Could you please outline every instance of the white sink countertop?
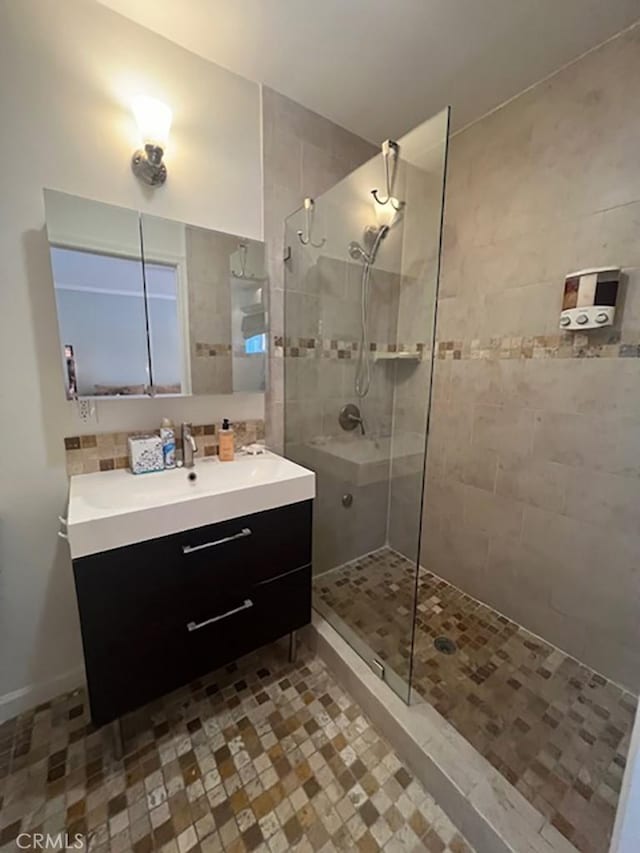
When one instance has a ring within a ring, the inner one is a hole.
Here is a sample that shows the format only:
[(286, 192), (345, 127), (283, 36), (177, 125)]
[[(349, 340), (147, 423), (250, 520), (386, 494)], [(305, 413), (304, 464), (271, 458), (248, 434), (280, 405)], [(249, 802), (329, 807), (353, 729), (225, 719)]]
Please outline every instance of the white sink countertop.
[[(278, 507), (310, 499), (315, 496), (315, 473), (269, 451), (255, 456), (239, 456), (232, 462), (221, 462), (215, 457), (197, 461), (192, 469), (180, 468), (135, 476), (127, 469), (71, 476), (67, 520), (67, 532), (72, 558), (76, 558)], [(195, 473), (195, 480), (188, 478)]]

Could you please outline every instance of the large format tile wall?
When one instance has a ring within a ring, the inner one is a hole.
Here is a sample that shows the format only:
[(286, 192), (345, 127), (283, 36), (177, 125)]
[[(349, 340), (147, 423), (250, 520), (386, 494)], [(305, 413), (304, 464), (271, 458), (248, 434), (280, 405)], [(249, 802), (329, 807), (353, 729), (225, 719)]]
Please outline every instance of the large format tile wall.
[(416, 163), (402, 162), (404, 208), (399, 299), (396, 337), (398, 349), (404, 350), (413, 346), (410, 342), (418, 342), (422, 352), (421, 360), (394, 361), (390, 365), (394, 387), (393, 410), (393, 439), (391, 445), (387, 541), (389, 545), (412, 561), (418, 560), (420, 535), (427, 421), (432, 375), (432, 357), (440, 243), (443, 189), (448, 122), (446, 113), (440, 113), (409, 134), (408, 148), (420, 151), (420, 158)]
[[(288, 267), (289, 276), (286, 297), (287, 326), (289, 334), (308, 336), (306, 349), (295, 345), (288, 335), (284, 343), (286, 439), (287, 454), (315, 470), (317, 475), (314, 527), (314, 573), (320, 573), (382, 546), (386, 542), (389, 488), (389, 462), (370, 469), (366, 478), (356, 474), (359, 459), (364, 462), (375, 446), (388, 441), (392, 425), (394, 386), (391, 362), (373, 363), (375, 354), (395, 348), (400, 276), (388, 270), (372, 269), (370, 279), (371, 298), (369, 311), (370, 345), (376, 348), (370, 352), (371, 387), (366, 397), (360, 400), (354, 391), (360, 343), (361, 282), (362, 264), (327, 256), (324, 249), (313, 251), (294, 243)], [(358, 429), (346, 433), (339, 424), (339, 413), (346, 403), (357, 403), (364, 421), (366, 436)], [(343, 495), (352, 495), (352, 503), (344, 506)], [(346, 251), (347, 238), (343, 237), (342, 253)]]
[(283, 261), (285, 218), (301, 206), (305, 196), (316, 197), (327, 190), (376, 153), (376, 148), (368, 142), (267, 87), (262, 89), (263, 140), (264, 226), (267, 272), (269, 279), (269, 319), (270, 331), (268, 377), (266, 400), (267, 441), (274, 450), (282, 450), (284, 442), (284, 367), (282, 358), (275, 356), (275, 339), (284, 335), (284, 270)]
[[(284, 236), (288, 249), (285, 302), (286, 338), (274, 337), (276, 357), (284, 355), (285, 387), (285, 437), (287, 454), (317, 471), (314, 568), (318, 574), (392, 541), (394, 546), (416, 560), (420, 526), (422, 481), (440, 226), (444, 141), (446, 137), (446, 115), (440, 115), (414, 132), (413, 149), (420, 148), (419, 166), (402, 161), (395, 186), (406, 207), (381, 245), (370, 273), (367, 321), (371, 385), (365, 397), (359, 398), (354, 388), (359, 357), (364, 263), (349, 256), (350, 241), (363, 242), (365, 227), (376, 225), (376, 211), (370, 192), (382, 177), (382, 160), (377, 154), (317, 199), (310, 224), (304, 210), (288, 219)], [(367, 434), (343, 431), (338, 416), (343, 405), (355, 402), (359, 406)], [(312, 227), (311, 241), (303, 246), (297, 237)], [(394, 358), (398, 350), (411, 352), (412, 358), (401, 361)], [(353, 498), (345, 506), (344, 495)]]
[[(436, 369), (427, 476), (422, 564), (632, 690), (640, 688), (640, 363), (640, 170), (638, 166), (640, 115), (634, 107), (640, 90), (640, 28), (619, 36), (452, 139), (445, 216), (445, 237), (437, 336), (444, 345)], [(625, 272), (624, 298), (615, 329), (557, 338), (564, 275), (573, 270), (607, 264), (621, 265)]]
[[(365, 228), (377, 223), (370, 191), (381, 179), (382, 159), (377, 154), (317, 199), (312, 221), (308, 224), (304, 210), (287, 220), (285, 238), (291, 254), (286, 266), (284, 365), (286, 377), (285, 400), (285, 436), (287, 453), (317, 471), (317, 496), (315, 505), (314, 570), (318, 574), (386, 543), (389, 487), (389, 448), (393, 422), (394, 376), (392, 360), (377, 361), (379, 355), (392, 356), (396, 349), (403, 228), (395, 229), (384, 238), (369, 276), (366, 351), (371, 384), (365, 396), (359, 397), (355, 387), (361, 352), (361, 325), (364, 264), (360, 258), (352, 258), (348, 249), (352, 240), (363, 244)], [(346, 432), (339, 423), (339, 413), (346, 403), (357, 404), (363, 419), (364, 436), (359, 428)], [(301, 244), (297, 234), (312, 227), (311, 244)]]

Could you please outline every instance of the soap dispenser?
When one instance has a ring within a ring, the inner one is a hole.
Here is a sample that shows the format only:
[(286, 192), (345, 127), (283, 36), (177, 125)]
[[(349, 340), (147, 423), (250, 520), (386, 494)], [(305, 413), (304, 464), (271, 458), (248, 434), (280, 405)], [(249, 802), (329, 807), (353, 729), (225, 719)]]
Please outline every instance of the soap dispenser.
[(171, 421), (167, 418), (163, 418), (160, 430), (160, 436), (162, 443), (162, 448), (164, 464), (165, 469), (171, 469), (176, 467), (176, 449), (175, 430)]
[(221, 462), (233, 461), (234, 457), (234, 433), (229, 421), (226, 417), (223, 421), (222, 426), (219, 432), (219, 458)]

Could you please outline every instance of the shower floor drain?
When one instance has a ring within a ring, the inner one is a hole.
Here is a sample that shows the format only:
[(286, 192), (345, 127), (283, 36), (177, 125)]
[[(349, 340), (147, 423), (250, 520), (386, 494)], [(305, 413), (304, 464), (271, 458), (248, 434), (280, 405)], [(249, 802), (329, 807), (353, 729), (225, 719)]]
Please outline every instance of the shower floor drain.
[(440, 636), (434, 639), (434, 647), (440, 652), (447, 655), (453, 655), (457, 650), (455, 642), (446, 636)]

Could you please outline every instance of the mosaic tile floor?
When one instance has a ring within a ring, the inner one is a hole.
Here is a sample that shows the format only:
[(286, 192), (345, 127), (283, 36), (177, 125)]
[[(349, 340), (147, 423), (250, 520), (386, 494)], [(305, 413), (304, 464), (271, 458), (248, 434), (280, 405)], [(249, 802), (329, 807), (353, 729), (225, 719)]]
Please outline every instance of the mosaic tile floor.
[(182, 853), (186, 851), (253, 851), (362, 851), (472, 853), (472, 849), (370, 724), (359, 707), (335, 683), (319, 659), (302, 650), (297, 664), (289, 664), (277, 644), (203, 679), (124, 719), (125, 760), (115, 760), (107, 733), (94, 730), (88, 722), (85, 695), (79, 690), (0, 726), (0, 851), (16, 850), (18, 832), (81, 834), (89, 838), (89, 850)]
[[(582, 852), (601, 853), (608, 849), (637, 701), (635, 697), (431, 573), (420, 570), (413, 687), (429, 702)], [(315, 579), (314, 593), (358, 634), (377, 656), (397, 672), (408, 672), (410, 635), (407, 612), (412, 613), (415, 565), (389, 549), (382, 549)], [(444, 634), (457, 644), (457, 652), (450, 656), (437, 651), (433, 639)]]

